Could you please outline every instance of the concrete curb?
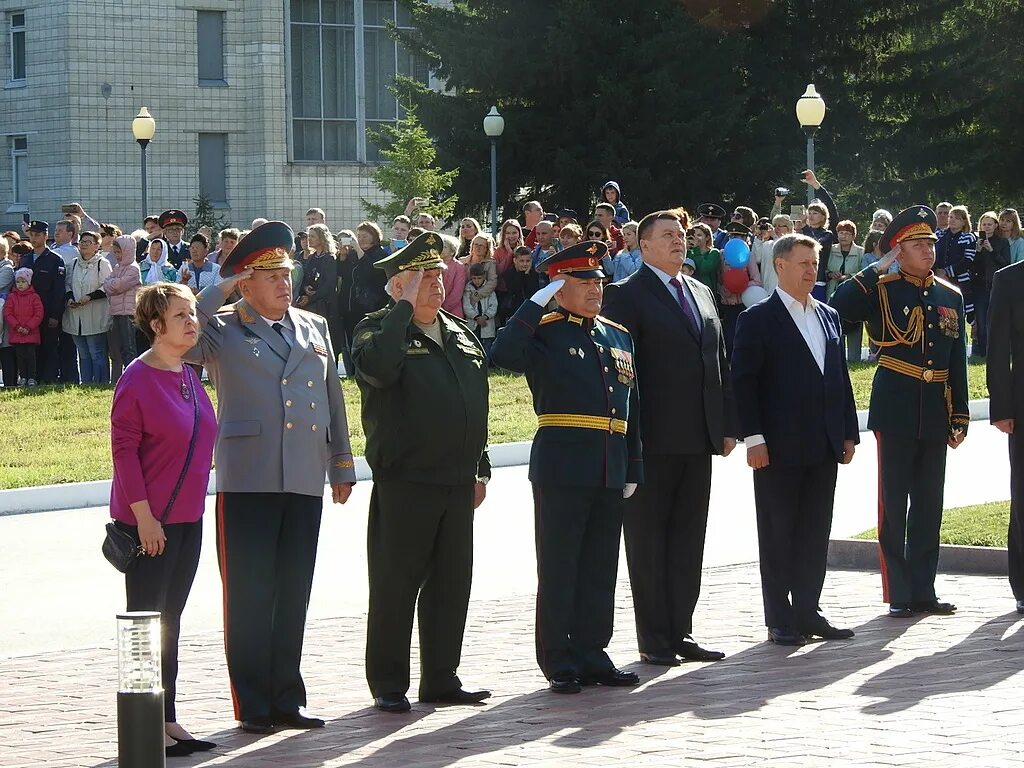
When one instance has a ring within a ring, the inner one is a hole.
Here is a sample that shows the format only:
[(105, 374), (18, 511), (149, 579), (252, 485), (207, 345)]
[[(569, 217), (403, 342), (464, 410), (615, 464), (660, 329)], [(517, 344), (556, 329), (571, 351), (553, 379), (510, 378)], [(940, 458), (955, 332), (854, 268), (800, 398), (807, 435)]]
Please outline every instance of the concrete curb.
[[(1006, 576), (1008, 572), (1007, 548), (967, 546), (941, 545), (938, 564), (939, 573)], [(841, 570), (879, 571), (879, 556), (877, 542), (873, 540), (833, 539), (829, 543), (829, 547), (827, 563), (829, 568)]]
[[(41, 486), (0, 491), (0, 516), (46, 511), (104, 506), (110, 503), (111, 480), (95, 481)], [(531, 441), (490, 446), (489, 454), (493, 468), (523, 465), (529, 462)], [(355, 457), (357, 481), (369, 481), (372, 475), (364, 457)], [(216, 492), (216, 469), (210, 475), (207, 493), (211, 495)]]
[[(109, 504), (111, 480), (49, 485), (0, 491), (0, 516), (33, 512), (103, 506)], [(489, 450), (492, 467), (518, 466), (528, 464), (532, 442), (523, 442), (492, 445)], [(989, 399), (970, 401), (970, 413), (972, 421), (989, 420)], [(357, 481), (371, 480), (371, 474), (363, 457), (356, 457)], [(859, 431), (867, 431), (867, 410), (858, 411)], [(215, 470), (211, 475), (208, 493), (215, 493)]]

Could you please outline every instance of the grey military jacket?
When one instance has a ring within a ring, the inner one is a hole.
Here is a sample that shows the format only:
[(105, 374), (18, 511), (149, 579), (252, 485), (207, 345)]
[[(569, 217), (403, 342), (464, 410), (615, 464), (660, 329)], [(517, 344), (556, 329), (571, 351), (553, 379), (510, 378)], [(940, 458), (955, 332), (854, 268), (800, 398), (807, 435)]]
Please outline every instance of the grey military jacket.
[(197, 345), (186, 355), (186, 360), (206, 366), (215, 385), (218, 399), (218, 431), (215, 454), (217, 492), (291, 493), (321, 497), (324, 493), (325, 472), (331, 483), (356, 482), (345, 407), (326, 321), (322, 317), (291, 307), (287, 313), (295, 332), (292, 346), (243, 300), (222, 308), (225, 298), (219, 286), (210, 286), (199, 293), (197, 310), (201, 331)]

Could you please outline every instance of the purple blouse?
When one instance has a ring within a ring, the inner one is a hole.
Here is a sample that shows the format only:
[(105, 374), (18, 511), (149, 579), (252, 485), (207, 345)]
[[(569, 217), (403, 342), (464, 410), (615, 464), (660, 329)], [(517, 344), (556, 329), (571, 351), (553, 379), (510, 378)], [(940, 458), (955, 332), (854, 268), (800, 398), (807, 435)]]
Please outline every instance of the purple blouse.
[(199, 421), (193, 457), (173, 507), (163, 523), (167, 524), (196, 522), (203, 515), (217, 426), (213, 407), (196, 373), (186, 365), (181, 373), (157, 369), (136, 358), (124, 371), (116, 386), (111, 413), (111, 439), (113, 462), (113, 477), (110, 506), (112, 518), (133, 525), (138, 524), (129, 505), (147, 499), (154, 517), (158, 520), (164, 511), (183, 468), (193, 429), (194, 403), (181, 397), (182, 380), (194, 390), (199, 406)]

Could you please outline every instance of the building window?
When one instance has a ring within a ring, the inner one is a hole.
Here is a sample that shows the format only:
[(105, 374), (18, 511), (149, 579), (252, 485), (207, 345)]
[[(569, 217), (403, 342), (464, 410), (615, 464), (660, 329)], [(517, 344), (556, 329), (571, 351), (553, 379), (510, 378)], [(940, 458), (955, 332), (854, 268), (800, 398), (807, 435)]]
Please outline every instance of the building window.
[(214, 208), (229, 208), (226, 180), (227, 166), (227, 134), (219, 133), (199, 133), (199, 182), (200, 194), (204, 196)]
[(10, 80), (14, 82), (26, 80), (26, 40), (25, 13), (20, 11), (10, 13), (10, 43), (11, 59)]
[(224, 61), (224, 21), (225, 13), (221, 11), (197, 11), (198, 82), (200, 86), (221, 86), (226, 85)]
[(346, 161), (372, 162), (378, 159), (377, 149), (366, 139), (366, 131), (397, 120), (401, 115), (401, 108), (390, 89), (398, 72), (428, 83), (429, 73), (426, 63), (403, 49), (388, 35), (387, 24), (393, 22), (400, 28), (410, 28), (411, 20), (408, 9), (394, 0), (291, 0), (289, 25), (292, 150), (293, 160), (329, 162)]
[(13, 205), (27, 210), (28, 200), (28, 155), (27, 138), (23, 136), (13, 136), (11, 140), (12, 180)]

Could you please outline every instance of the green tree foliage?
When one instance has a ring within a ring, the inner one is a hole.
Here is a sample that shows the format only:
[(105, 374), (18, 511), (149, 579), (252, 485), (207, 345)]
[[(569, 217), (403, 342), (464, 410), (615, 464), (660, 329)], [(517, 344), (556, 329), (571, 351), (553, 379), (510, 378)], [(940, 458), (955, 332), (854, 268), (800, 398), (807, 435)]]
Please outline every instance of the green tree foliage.
[[(1024, 31), (1024, 5), (1017, 0), (661, 0), (456, 0), (449, 6), (402, 0), (412, 11), (416, 30), (397, 33), (404, 46), (427, 59), (447, 89), (440, 93), (403, 79), (399, 86), (436, 142), (439, 164), (462, 169), (454, 188), (460, 198), (459, 213), (480, 207), (489, 197), (489, 152), (480, 121), (494, 103), (507, 121), (499, 146), (499, 203), (513, 215), (527, 198), (588, 211), (603, 181), (614, 178), (622, 184), (624, 200), (636, 214), (669, 205), (714, 200), (767, 212), (774, 185), (799, 189), (805, 143), (793, 106), (808, 82), (814, 82), (828, 104), (828, 114), (816, 138), (819, 177), (839, 194), (840, 211), (864, 222), (876, 206), (896, 208), (939, 197), (961, 200), (980, 193), (992, 200), (1019, 194), (1023, 145), (1021, 41)], [(1016, 162), (988, 175), (980, 170), (1009, 156)]]
[(216, 212), (207, 196), (201, 193), (192, 199), (195, 206), (195, 213), (189, 220), (185, 233), (186, 241), (198, 232), (201, 227), (206, 226), (210, 227), (216, 237), (217, 233), (226, 226), (224, 217)]
[(371, 219), (387, 221), (404, 212), (407, 201), (413, 198), (425, 198), (430, 202), (419, 209), (443, 220), (453, 215), (458, 199), (450, 190), (458, 175), (458, 170), (446, 171), (434, 166), (437, 154), (431, 137), (420, 123), (414, 110), (408, 110), (395, 126), (385, 126), (379, 131), (371, 131), (368, 136), (380, 149), (380, 153), (387, 162), (376, 167), (372, 176), (379, 189), (391, 198), (391, 202), (381, 205), (362, 199), (362, 203)]

